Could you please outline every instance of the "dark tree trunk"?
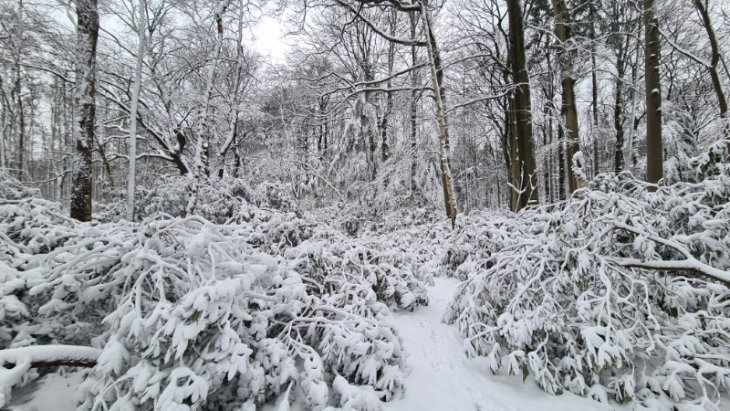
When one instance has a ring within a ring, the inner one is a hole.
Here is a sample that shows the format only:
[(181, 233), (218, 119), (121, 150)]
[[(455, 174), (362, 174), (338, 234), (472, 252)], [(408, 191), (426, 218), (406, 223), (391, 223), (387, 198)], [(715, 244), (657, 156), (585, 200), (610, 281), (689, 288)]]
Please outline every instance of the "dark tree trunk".
[(624, 53), (620, 53), (618, 58), (617, 65), (618, 72), (615, 84), (614, 99), (614, 109), (613, 120), (616, 139), (616, 143), (614, 153), (614, 171), (617, 175), (624, 170), (624, 157), (623, 153), (624, 139), (624, 130), (623, 126), (624, 120), (623, 107), (624, 109), (623, 92), (623, 86), (625, 66), (622, 55)]
[(510, 56), (514, 86), (515, 84), (513, 117), (514, 131), (514, 140), (512, 172), (513, 185), (518, 188), (519, 192), (513, 191), (513, 210), (518, 211), (529, 204), (538, 202), (537, 179), (532, 131), (531, 101), (524, 38), (523, 16), (521, 0), (508, 0), (507, 5), (509, 21)]
[(78, 27), (77, 32), (76, 75), (76, 111), (74, 128), (75, 146), (76, 150), (72, 166), (72, 186), (70, 208), (70, 216), (80, 221), (90, 221), (92, 214), (92, 153), (94, 145), (95, 129), (95, 113), (96, 109), (95, 98), (96, 51), (99, 27), (99, 18), (97, 0), (76, 0)]
[[(564, 0), (552, 0), (555, 19), (555, 33), (557, 38), (560, 43), (558, 49), (558, 56), (561, 72), (562, 98), (561, 113), (564, 123), (564, 131), (566, 136), (567, 172), (569, 188), (571, 193), (579, 187), (580, 183), (572, 168), (573, 158), (579, 150), (579, 135), (578, 114), (575, 99), (574, 85), (575, 81), (573, 77), (573, 62), (569, 52), (565, 47), (571, 38), (571, 31), (569, 21), (568, 11)], [(565, 191), (561, 191), (562, 196)]]
[(663, 176), (663, 153), (661, 111), (662, 102), (659, 65), (660, 53), (660, 44), (658, 22), (654, 13), (654, 0), (644, 0), (645, 49), (645, 80), (647, 128), (647, 159), (646, 180), (650, 183), (657, 183)]
[(709, 70), (714, 90), (717, 97), (720, 111), (720, 116), (724, 123), (723, 125), (725, 136), (730, 135), (730, 124), (728, 124), (728, 107), (727, 102), (719, 75), (718, 70), (718, 65), (721, 59), (719, 46), (709, 13), (702, 0), (692, 0), (702, 19), (704, 28), (709, 40), (711, 48), (711, 58)]

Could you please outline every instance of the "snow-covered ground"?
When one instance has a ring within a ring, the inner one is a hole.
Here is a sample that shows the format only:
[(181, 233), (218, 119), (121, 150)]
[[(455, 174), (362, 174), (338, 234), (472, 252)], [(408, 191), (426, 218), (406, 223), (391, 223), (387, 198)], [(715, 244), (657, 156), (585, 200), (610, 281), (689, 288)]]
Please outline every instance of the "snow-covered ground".
[(412, 313), (398, 313), (393, 315), (392, 323), (404, 340), (406, 350), (409, 354), (408, 361), (410, 373), (406, 380), (406, 392), (403, 398), (384, 405), (384, 410), (401, 411), (449, 410), (480, 411), (557, 410), (562, 411), (609, 410), (617, 408), (568, 393), (560, 396), (552, 396), (539, 389), (532, 380), (523, 383), (520, 376), (492, 375), (483, 359), (467, 359), (463, 352), (463, 341), (456, 328), (441, 321), (445, 308), (451, 299), (459, 281), (452, 278), (436, 278), (434, 286), (429, 290), (430, 301), (428, 307), (421, 307)]
[[(444, 324), (441, 320), (446, 306), (453, 295), (459, 280), (451, 278), (436, 278), (434, 286), (429, 289), (430, 301), (428, 307), (421, 307), (414, 312), (403, 312), (394, 314), (390, 323), (399, 331), (409, 355), (408, 362), (410, 372), (406, 380), (406, 392), (403, 398), (383, 405), (384, 411), (441, 411), (446, 410), (469, 411), (486, 411), (557, 410), (561, 411), (610, 410), (617, 407), (600, 403), (568, 393), (560, 396), (552, 396), (539, 389), (532, 381), (522, 382), (521, 377), (491, 374), (486, 363), (480, 359), (467, 359), (463, 354), (462, 339), (454, 326)], [(35, 392), (28, 392), (28, 388), (21, 389), (10, 409), (16, 411), (70, 411), (74, 409), (74, 394), (80, 381), (79, 373), (71, 373), (66, 376), (50, 375), (40, 381)], [(288, 409), (277, 404), (266, 409)], [(302, 409), (295, 405), (290, 409), (295, 410)]]
[(82, 381), (82, 377), (80, 372), (71, 372), (63, 375), (55, 374), (50, 374), (33, 383), (14, 392), (11, 404), (7, 409), (11, 411), (71, 411), (75, 409), (76, 395), (78, 388)]

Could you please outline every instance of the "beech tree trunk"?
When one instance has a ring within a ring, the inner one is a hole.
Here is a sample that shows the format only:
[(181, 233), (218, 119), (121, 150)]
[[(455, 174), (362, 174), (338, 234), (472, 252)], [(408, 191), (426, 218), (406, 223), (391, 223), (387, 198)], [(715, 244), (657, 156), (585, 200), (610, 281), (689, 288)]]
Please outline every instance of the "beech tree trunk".
[(75, 142), (75, 150), (72, 167), (72, 185), (70, 207), (70, 216), (80, 221), (90, 221), (92, 213), (92, 153), (94, 145), (95, 129), (95, 114), (96, 110), (95, 97), (96, 54), (99, 26), (99, 17), (97, 0), (76, 0), (77, 14), (76, 74), (75, 97), (76, 107), (73, 133)]
[(654, 13), (654, 0), (644, 0), (645, 49), (644, 61), (645, 65), (645, 83), (647, 127), (647, 159), (646, 180), (650, 183), (657, 183), (663, 176), (663, 154), (661, 108), (661, 91), (659, 65), (660, 53), (660, 36), (657, 20)]
[(510, 57), (514, 87), (514, 104), (512, 120), (514, 126), (512, 155), (512, 182), (513, 186), (512, 205), (513, 211), (518, 211), (530, 204), (538, 202), (538, 192), (537, 188), (538, 178), (536, 171), (532, 129), (531, 102), (527, 64), (525, 52), (523, 18), (521, 0), (507, 0), (509, 23)]
[(580, 182), (574, 172), (572, 167), (573, 163), (573, 158), (579, 150), (579, 129), (578, 116), (575, 99), (573, 71), (573, 62), (569, 52), (566, 48), (571, 36), (571, 32), (569, 21), (568, 11), (564, 0), (552, 0), (555, 23), (555, 33), (557, 38), (560, 43), (558, 47), (557, 52), (561, 73), (562, 97), (561, 115), (564, 122), (564, 134), (566, 138), (566, 145), (568, 188), (571, 193), (580, 187)]

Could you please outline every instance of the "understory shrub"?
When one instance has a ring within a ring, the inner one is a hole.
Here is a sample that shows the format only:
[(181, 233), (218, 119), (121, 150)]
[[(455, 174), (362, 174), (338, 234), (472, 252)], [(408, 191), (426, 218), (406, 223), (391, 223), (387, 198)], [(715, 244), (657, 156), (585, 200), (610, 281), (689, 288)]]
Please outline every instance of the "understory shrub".
[(635, 401), (648, 406), (711, 409), (722, 409), (730, 379), (730, 293), (730, 166), (718, 162), (700, 165), (695, 166), (701, 170), (714, 169), (702, 183), (677, 183), (649, 192), (647, 185), (627, 174), (601, 176), (560, 207), (535, 209), (470, 227), (489, 227), (462, 232), (456, 242), (463, 254), (451, 255), (456, 274), (464, 279), (445, 316), (447, 322), (456, 324), (465, 338), (466, 355), (486, 357), (493, 373), (505, 368), (509, 373), (533, 377), (539, 386), (551, 393), (571, 392), (604, 401), (611, 398), (621, 402)]
[[(0, 340), (3, 348), (19, 345), (56, 343), (90, 345), (103, 348), (100, 358), (83, 384), (81, 409), (138, 408), (225, 409), (260, 406), (288, 390), (311, 410), (333, 405), (358, 409), (379, 409), (381, 400), (397, 398), (403, 390), (404, 353), (399, 336), (381, 320), (389, 305), (411, 309), (425, 302), (425, 288), (407, 272), (398, 268), (398, 258), (364, 249), (360, 255), (356, 242), (341, 247), (334, 237), (345, 237), (327, 227), (316, 228), (292, 213), (244, 207), (237, 221), (220, 226), (199, 216), (175, 217), (160, 212), (139, 223), (87, 224), (64, 218), (56, 204), (31, 198), (0, 204), (0, 236), (10, 240), (0, 245), (0, 275), (7, 281), (0, 291)], [(317, 243), (323, 251), (315, 258), (319, 268), (307, 271), (299, 254)], [(317, 234), (314, 244), (306, 240)]]

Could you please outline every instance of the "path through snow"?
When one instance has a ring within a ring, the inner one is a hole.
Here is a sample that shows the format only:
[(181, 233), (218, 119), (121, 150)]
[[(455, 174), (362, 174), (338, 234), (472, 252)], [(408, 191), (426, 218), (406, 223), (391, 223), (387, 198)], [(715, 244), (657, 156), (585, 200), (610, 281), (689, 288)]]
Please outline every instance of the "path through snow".
[(414, 313), (397, 313), (393, 315), (392, 324), (399, 332), (404, 341), (410, 373), (405, 382), (406, 391), (404, 397), (385, 405), (383, 410), (402, 411), (509, 411), (556, 410), (562, 411), (609, 410), (614, 407), (571, 394), (553, 396), (542, 391), (530, 380), (523, 384), (521, 377), (492, 376), (484, 359), (467, 359), (463, 353), (463, 341), (456, 327), (441, 323), (442, 316), (458, 284), (458, 279), (436, 278), (434, 287), (430, 288), (429, 307), (419, 307)]

